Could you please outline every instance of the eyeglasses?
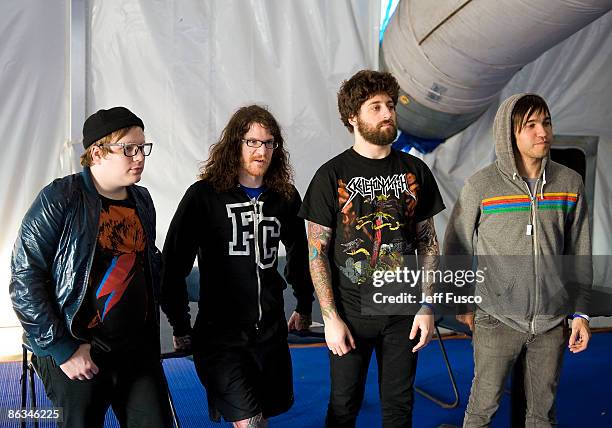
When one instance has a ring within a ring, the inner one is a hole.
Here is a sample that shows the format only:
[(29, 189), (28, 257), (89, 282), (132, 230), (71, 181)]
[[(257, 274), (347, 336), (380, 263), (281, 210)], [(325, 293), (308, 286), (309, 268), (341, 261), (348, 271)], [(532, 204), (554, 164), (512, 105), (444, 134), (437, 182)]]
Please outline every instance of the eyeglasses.
[(263, 141), (255, 139), (242, 139), (242, 143), (243, 142), (248, 146), (254, 148), (259, 148), (263, 145), (265, 145), (265, 148), (271, 150), (276, 149), (279, 145), (279, 143), (273, 140), (265, 141)]
[(126, 157), (133, 157), (137, 155), (140, 150), (144, 156), (148, 156), (151, 154), (153, 143), (145, 143), (141, 144), (129, 143), (112, 143), (110, 144), (105, 144), (99, 145), (100, 147), (107, 146), (105, 147), (117, 146), (123, 148), (123, 152)]

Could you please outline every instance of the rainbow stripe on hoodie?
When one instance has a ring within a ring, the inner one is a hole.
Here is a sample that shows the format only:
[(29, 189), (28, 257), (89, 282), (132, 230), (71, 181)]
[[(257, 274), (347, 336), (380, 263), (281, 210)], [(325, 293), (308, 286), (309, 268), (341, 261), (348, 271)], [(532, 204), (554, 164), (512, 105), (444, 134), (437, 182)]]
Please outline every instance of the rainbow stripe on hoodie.
[[(530, 211), (531, 199), (527, 194), (515, 195), (499, 196), (488, 198), (482, 200), (482, 210), (483, 214), (494, 214), (510, 212), (525, 211)], [(545, 193), (537, 195), (537, 206), (538, 210), (561, 210), (565, 212), (569, 212), (575, 209), (578, 197), (577, 193), (557, 192), (559, 193)]]

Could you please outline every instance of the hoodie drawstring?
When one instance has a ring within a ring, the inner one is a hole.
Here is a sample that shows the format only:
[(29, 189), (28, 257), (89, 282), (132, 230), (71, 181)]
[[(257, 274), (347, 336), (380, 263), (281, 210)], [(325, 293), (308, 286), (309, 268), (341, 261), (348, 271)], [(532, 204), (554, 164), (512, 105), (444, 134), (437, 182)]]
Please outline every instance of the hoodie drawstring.
[(544, 186), (546, 183), (546, 171), (544, 170), (543, 174), (543, 178), (541, 186), (540, 199), (543, 200), (544, 200), (543, 191)]

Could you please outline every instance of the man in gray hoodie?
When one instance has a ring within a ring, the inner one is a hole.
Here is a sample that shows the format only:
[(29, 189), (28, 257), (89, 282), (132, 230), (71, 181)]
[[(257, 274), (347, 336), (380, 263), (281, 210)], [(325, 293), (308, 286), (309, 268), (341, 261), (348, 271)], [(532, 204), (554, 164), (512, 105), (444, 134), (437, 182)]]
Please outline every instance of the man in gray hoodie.
[[(476, 293), (481, 301), (474, 310), (463, 311), (457, 318), (473, 330), (475, 373), (463, 427), (488, 427), (499, 406), (505, 380), (522, 351), (524, 356), (525, 391), (527, 408), (525, 426), (544, 427), (555, 425), (555, 398), (566, 340), (572, 353), (586, 350), (590, 336), (589, 318), (586, 314), (592, 275), (590, 259), (591, 249), (585, 191), (580, 175), (568, 168), (550, 160), (550, 146), (554, 142), (549, 108), (542, 98), (533, 94), (518, 94), (510, 97), (499, 107), (494, 123), (495, 148), (497, 160), (468, 179), (456, 203), (447, 228), (444, 243), (444, 255), (476, 256), (479, 269), (485, 272), (485, 280), (476, 284)], [(572, 314), (571, 335), (567, 339), (565, 319)]]

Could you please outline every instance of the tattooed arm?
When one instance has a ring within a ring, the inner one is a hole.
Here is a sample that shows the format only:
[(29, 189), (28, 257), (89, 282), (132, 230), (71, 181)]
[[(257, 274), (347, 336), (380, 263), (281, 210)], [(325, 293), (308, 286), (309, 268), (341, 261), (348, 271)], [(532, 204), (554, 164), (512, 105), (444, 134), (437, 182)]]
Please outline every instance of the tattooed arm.
[(268, 428), (268, 420), (263, 417), (262, 413), (260, 413), (247, 419), (236, 421), (232, 424), (234, 428)]
[[(438, 266), (440, 251), (434, 224), (433, 218), (431, 217), (416, 224), (416, 246), (419, 262), (425, 272), (438, 270)], [(422, 285), (422, 290), (425, 295), (429, 296), (433, 296), (433, 275), (424, 275)]]
[(346, 354), (356, 347), (351, 334), (348, 328), (337, 312), (334, 300), (332, 285), (332, 278), (328, 252), (332, 234), (332, 229), (309, 221), (308, 226), (309, 263), (311, 276), (315, 291), (318, 298), (325, 327), (325, 337), (327, 345), (331, 352), (339, 356)]
[[(427, 296), (432, 296), (434, 286), (433, 279), (433, 275), (427, 275), (428, 271), (432, 271), (438, 270), (439, 246), (435, 230), (433, 218), (431, 217), (416, 224), (416, 245), (418, 258), (424, 273), (422, 284), (422, 293)], [(420, 331), (420, 339), (418, 344), (413, 349), (413, 353), (424, 347), (429, 343), (433, 334), (434, 326), (434, 321), (433, 312), (430, 307), (423, 306), (415, 317), (410, 335), (410, 339), (414, 339), (419, 329)]]

